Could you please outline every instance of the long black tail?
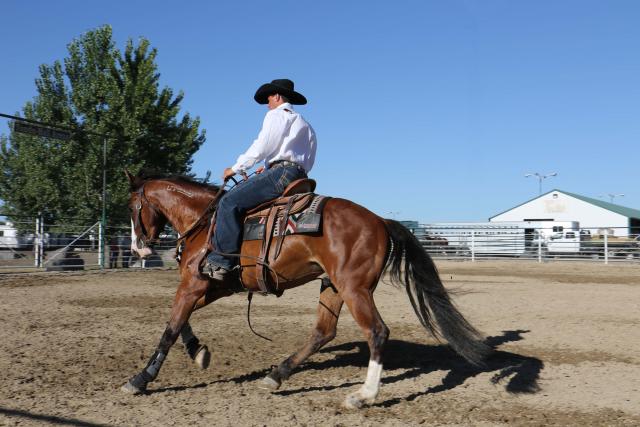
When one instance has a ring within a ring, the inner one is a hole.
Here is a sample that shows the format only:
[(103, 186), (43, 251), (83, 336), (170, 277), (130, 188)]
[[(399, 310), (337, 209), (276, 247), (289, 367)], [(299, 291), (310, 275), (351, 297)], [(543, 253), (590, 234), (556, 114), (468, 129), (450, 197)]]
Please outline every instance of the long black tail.
[(438, 339), (444, 338), (458, 354), (474, 365), (481, 365), (483, 360), (490, 351), (489, 347), (484, 343), (481, 335), (463, 316), (454, 305), (440, 279), (436, 267), (431, 258), (411, 232), (401, 224), (396, 221), (386, 219), (386, 227), (393, 242), (393, 246), (389, 258), (389, 263), (392, 283), (404, 285), (415, 312), (423, 326)]

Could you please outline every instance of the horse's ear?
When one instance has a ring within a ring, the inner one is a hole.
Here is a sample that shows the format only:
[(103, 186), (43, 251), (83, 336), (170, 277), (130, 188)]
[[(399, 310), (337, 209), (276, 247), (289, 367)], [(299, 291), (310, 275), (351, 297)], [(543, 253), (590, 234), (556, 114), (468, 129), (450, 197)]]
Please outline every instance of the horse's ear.
[(130, 190), (133, 191), (137, 189), (139, 185), (139, 178), (135, 176), (128, 171), (129, 170), (125, 168), (124, 172), (126, 176), (129, 181), (130, 186)]

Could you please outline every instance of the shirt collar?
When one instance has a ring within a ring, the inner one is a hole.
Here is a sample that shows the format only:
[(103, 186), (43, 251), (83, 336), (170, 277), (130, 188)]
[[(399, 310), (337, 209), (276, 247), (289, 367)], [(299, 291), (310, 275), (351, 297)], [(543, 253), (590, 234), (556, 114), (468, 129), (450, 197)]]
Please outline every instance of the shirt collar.
[(286, 109), (293, 110), (292, 105), (290, 103), (286, 102), (282, 104), (275, 108), (276, 110), (279, 109)]

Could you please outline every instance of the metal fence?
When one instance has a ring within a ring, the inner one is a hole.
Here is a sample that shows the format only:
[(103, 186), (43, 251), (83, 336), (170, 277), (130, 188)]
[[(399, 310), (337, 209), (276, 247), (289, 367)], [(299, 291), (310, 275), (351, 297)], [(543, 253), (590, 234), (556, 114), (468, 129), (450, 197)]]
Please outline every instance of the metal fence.
[(434, 258), (447, 259), (464, 259), (472, 261), (491, 259), (529, 259), (541, 262), (551, 260), (586, 260), (605, 263), (614, 262), (623, 262), (640, 263), (640, 234), (629, 234), (624, 237), (618, 237), (622, 234), (627, 234), (628, 229), (612, 227), (597, 227), (586, 229), (568, 229), (561, 227), (537, 228), (524, 228), (499, 224), (473, 227), (448, 225), (443, 227), (439, 226), (422, 225), (411, 229), (422, 245)]
[[(10, 221), (0, 215), (0, 272), (89, 270), (94, 269), (175, 267), (175, 233), (169, 228), (161, 236), (160, 243), (155, 246), (155, 254), (147, 260), (140, 260), (131, 251), (131, 230), (129, 225), (103, 227), (101, 221), (91, 221), (69, 218), (55, 225), (49, 224), (42, 218), (12, 217)], [(599, 227), (587, 229), (572, 229), (560, 227), (546, 228), (525, 228), (504, 225), (458, 226), (449, 224), (445, 226), (423, 225), (409, 228), (431, 256), (438, 259), (465, 260), (475, 261), (497, 259), (526, 259), (541, 262), (551, 260), (586, 260), (605, 263), (616, 262), (640, 263), (640, 234), (631, 234), (620, 238), (629, 230), (612, 227)]]
[(103, 227), (100, 220), (90, 221), (71, 218), (61, 220), (56, 224), (49, 224), (40, 216), (33, 218), (12, 216), (10, 220), (5, 217), (0, 217), (0, 272), (45, 271), (66, 271), (117, 268), (147, 268), (175, 266), (175, 240), (177, 236), (169, 228), (160, 237), (160, 241), (155, 247), (155, 253), (148, 259), (140, 260), (131, 252), (131, 229), (129, 225)]

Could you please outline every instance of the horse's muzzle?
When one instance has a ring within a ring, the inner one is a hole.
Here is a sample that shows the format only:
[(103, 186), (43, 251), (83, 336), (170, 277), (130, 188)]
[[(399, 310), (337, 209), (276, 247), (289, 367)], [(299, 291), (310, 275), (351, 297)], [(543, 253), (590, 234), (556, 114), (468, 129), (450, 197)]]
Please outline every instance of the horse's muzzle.
[(132, 252), (138, 255), (139, 258), (143, 259), (147, 258), (153, 254), (153, 249), (147, 246), (143, 246), (142, 248), (138, 248), (137, 246), (132, 244), (131, 247)]

